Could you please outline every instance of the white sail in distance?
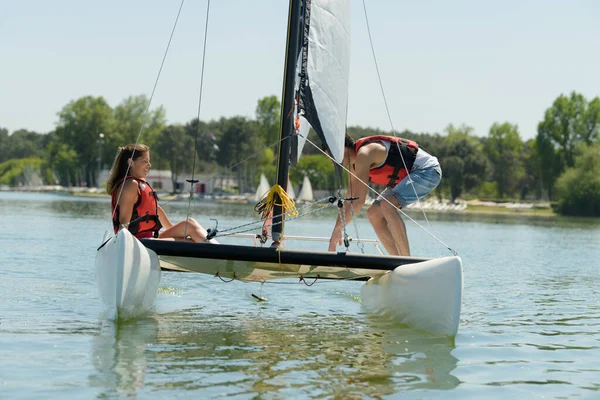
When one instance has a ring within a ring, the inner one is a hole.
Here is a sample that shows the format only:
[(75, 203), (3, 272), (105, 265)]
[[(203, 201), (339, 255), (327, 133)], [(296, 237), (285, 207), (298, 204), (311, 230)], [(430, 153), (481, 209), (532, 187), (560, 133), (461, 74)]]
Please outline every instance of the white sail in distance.
[(271, 187), (265, 175), (261, 173), (259, 184), (255, 193), (255, 201), (260, 201), (263, 196), (269, 191)]
[(302, 187), (298, 196), (295, 201), (302, 202), (313, 202), (314, 198), (312, 186), (309, 179), (307, 175), (304, 175), (303, 184), (302, 182)]

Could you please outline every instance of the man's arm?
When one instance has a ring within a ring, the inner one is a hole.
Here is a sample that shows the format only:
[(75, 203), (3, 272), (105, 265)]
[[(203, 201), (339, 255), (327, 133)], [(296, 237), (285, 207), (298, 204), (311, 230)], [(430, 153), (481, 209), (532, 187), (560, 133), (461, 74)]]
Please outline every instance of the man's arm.
[[(345, 225), (348, 225), (352, 219), (352, 216), (358, 214), (362, 208), (365, 202), (368, 189), (370, 162), (369, 152), (361, 148), (356, 157), (354, 165), (354, 170), (350, 167), (351, 173), (349, 177), (349, 183), (346, 198), (358, 197), (358, 199), (351, 201), (347, 199), (344, 203), (344, 219)], [(342, 237), (343, 225), (339, 214), (338, 216), (331, 236), (329, 247), (329, 251), (335, 251), (337, 245), (342, 245)]]

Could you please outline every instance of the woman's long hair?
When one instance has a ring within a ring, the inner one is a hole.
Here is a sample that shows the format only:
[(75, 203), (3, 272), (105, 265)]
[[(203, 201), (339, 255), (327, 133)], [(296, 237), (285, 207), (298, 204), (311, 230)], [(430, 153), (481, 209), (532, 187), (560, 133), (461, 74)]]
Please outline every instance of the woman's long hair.
[(106, 190), (109, 195), (111, 195), (117, 187), (117, 183), (124, 178), (128, 167), (128, 159), (132, 159), (134, 161), (142, 157), (149, 150), (148, 146), (141, 144), (130, 144), (124, 147), (120, 147), (115, 158), (106, 183)]

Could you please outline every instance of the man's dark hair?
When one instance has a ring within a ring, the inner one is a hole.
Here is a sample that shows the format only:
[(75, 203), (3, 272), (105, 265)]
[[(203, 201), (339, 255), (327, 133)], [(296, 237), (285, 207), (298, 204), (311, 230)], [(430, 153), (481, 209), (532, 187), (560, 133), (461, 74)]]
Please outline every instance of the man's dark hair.
[[(346, 148), (350, 148), (354, 149), (355, 147), (356, 140), (348, 134), (346, 132), (344, 146)], [(322, 142), (321, 149), (324, 151), (329, 151), (325, 142)]]
[(356, 140), (347, 133), (346, 132), (344, 145), (346, 148), (350, 148), (354, 149), (355, 147)]

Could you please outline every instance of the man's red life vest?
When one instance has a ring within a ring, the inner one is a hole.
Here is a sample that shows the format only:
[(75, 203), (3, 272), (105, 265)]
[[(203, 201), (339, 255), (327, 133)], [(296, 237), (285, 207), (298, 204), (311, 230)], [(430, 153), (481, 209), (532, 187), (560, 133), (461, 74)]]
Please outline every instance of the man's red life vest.
[[(134, 205), (131, 219), (128, 228), (131, 233), (139, 239), (143, 238), (158, 237), (158, 231), (162, 228), (158, 216), (158, 198), (156, 193), (148, 183), (141, 179), (131, 176), (127, 176), (114, 186), (117, 187), (128, 179), (133, 179), (137, 181), (138, 185), (138, 200)], [(112, 209), (116, 211), (113, 216), (113, 225), (115, 233), (117, 233), (120, 225), (119, 219), (120, 213), (119, 205), (116, 204), (118, 194), (120, 190), (115, 189), (112, 194), (112, 202), (111, 200)]]
[(369, 143), (376, 142), (390, 142), (390, 148), (386, 160), (381, 166), (370, 169), (369, 174), (370, 181), (376, 184), (393, 187), (406, 177), (411, 170), (418, 151), (418, 144), (414, 141), (397, 137), (381, 135), (375, 135), (356, 140), (355, 149), (356, 153), (363, 146)]

